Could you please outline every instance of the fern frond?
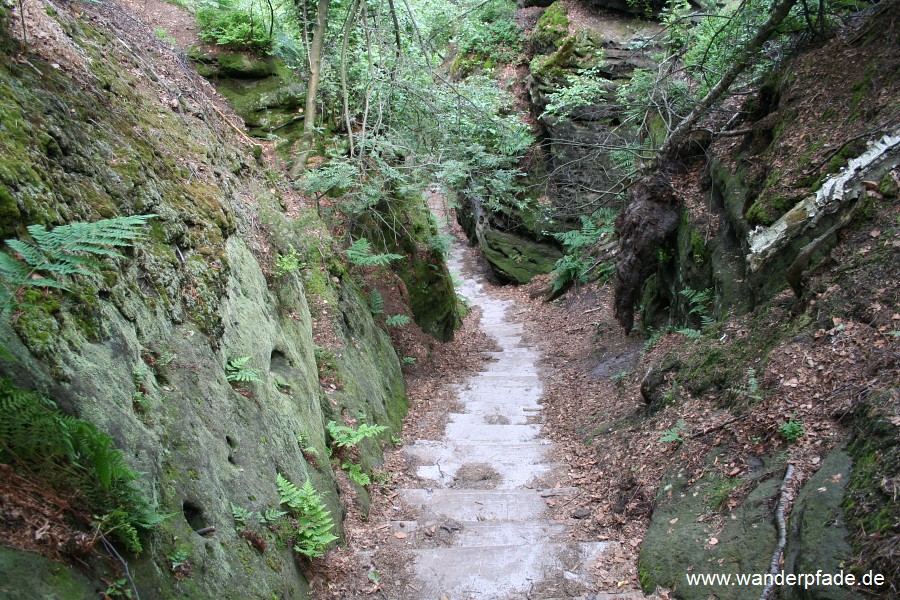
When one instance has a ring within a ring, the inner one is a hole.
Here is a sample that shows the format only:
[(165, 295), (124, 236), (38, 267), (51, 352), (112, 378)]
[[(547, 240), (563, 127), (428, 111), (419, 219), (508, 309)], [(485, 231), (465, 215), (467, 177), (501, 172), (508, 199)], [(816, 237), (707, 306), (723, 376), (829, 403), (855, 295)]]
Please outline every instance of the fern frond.
[(35, 247), (21, 240), (15, 239), (9, 239), (5, 242), (14, 252), (18, 253), (27, 264), (33, 267), (41, 266), (45, 261), (45, 257), (43, 253)]
[(300, 554), (309, 558), (315, 558), (323, 555), (329, 544), (338, 538), (331, 533), (334, 523), (321, 498), (308, 478), (303, 486), (299, 488), (279, 473), (276, 480), (281, 503), (289, 507), (297, 522), (297, 526), (294, 532), (295, 543), (293, 549)]
[(397, 327), (401, 327), (407, 325), (410, 321), (409, 316), (400, 314), (396, 314), (388, 317), (385, 322), (388, 326)]
[(389, 253), (381, 254), (374, 254), (371, 243), (365, 238), (360, 238), (344, 251), (345, 256), (352, 264), (362, 266), (384, 266), (395, 260), (403, 259), (402, 255)]
[(51, 230), (36, 224), (26, 228), (32, 240), (6, 239), (5, 243), (21, 260), (0, 251), (0, 278), (8, 288), (0, 297), (0, 311), (6, 308), (15, 301), (15, 292), (24, 287), (46, 287), (68, 290), (56, 277), (79, 275), (86, 276), (95, 276), (100, 264), (90, 257), (118, 258), (122, 256), (114, 248), (126, 247), (144, 236), (143, 227), (154, 215), (135, 215), (86, 223), (80, 222), (55, 227)]
[(251, 357), (247, 356), (233, 359), (227, 362), (225, 366), (226, 378), (228, 382), (239, 382), (243, 383), (250, 382), (258, 382), (262, 381), (259, 376), (260, 369), (248, 366), (247, 363)]
[(88, 500), (96, 514), (103, 514), (99, 524), (103, 532), (111, 535), (132, 551), (141, 551), (138, 529), (148, 530), (169, 516), (157, 513), (141, 490), (133, 483), (143, 475), (131, 469), (124, 458), (124, 453), (115, 447), (111, 438), (86, 421), (61, 413), (52, 401), (36, 393), (19, 389), (6, 379), (0, 379), (0, 460), (51, 481), (62, 481), (66, 489), (76, 489)]
[(383, 314), (383, 310), (384, 306), (383, 298), (379, 291), (373, 288), (370, 294), (369, 299), (369, 308), (372, 315), (375, 316)]

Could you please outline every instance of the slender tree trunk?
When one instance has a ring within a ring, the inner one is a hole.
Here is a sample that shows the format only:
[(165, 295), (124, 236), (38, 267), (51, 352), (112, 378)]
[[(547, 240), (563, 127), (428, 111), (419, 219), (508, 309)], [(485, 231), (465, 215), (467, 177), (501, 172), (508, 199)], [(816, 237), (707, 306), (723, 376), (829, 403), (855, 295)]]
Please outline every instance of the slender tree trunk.
[(354, 22), (359, 3), (359, 0), (354, 0), (350, 8), (345, 24), (343, 36), (340, 60), (340, 69), (341, 87), (343, 102), (343, 114), (347, 131), (350, 155), (351, 157), (355, 154), (352, 126), (349, 107), (349, 95), (347, 85), (347, 66), (346, 62), (348, 45), (349, 45), (350, 32)]
[(291, 177), (297, 177), (305, 171), (308, 157), (313, 145), (315, 132), (317, 91), (319, 87), (322, 58), (322, 53), (327, 26), (327, 14), (330, 0), (318, 0), (316, 23), (312, 42), (309, 49), (310, 75), (308, 84), (304, 117), (304, 128), (300, 143), (300, 149), (291, 171)]

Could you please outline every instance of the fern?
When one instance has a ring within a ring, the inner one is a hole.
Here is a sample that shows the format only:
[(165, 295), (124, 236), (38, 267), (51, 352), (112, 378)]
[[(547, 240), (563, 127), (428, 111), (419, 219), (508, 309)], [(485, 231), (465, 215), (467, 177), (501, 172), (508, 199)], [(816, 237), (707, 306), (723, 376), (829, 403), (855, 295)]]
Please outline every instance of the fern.
[[(603, 208), (597, 211), (589, 217), (581, 215), (581, 229), (552, 234), (554, 238), (562, 244), (565, 250), (564, 256), (557, 261), (552, 272), (553, 278), (553, 293), (557, 292), (570, 283), (576, 281), (585, 284), (591, 264), (584, 256), (587, 249), (595, 244), (602, 238), (613, 233), (613, 224), (616, 217), (615, 211)], [(600, 277), (604, 281), (613, 273), (614, 265), (606, 264), (601, 268)]]
[(354, 463), (346, 462), (342, 464), (342, 468), (346, 470), (349, 478), (360, 486), (367, 486), (372, 483), (369, 475), (362, 471), (361, 465)]
[(410, 318), (406, 315), (399, 314), (390, 316), (385, 321), (388, 326), (395, 327), (401, 327), (406, 325), (410, 322)]
[(377, 316), (383, 314), (384, 305), (383, 298), (379, 291), (373, 288), (371, 292), (368, 300), (370, 312), (373, 316)]
[(19, 389), (6, 379), (0, 379), (0, 461), (14, 465), (17, 470), (30, 473), (47, 479), (64, 490), (77, 490), (87, 499), (95, 513), (104, 515), (96, 518), (102, 531), (119, 541), (131, 552), (140, 552), (142, 548), (138, 535), (139, 531), (150, 529), (169, 516), (157, 513), (135, 483), (142, 475), (129, 467), (122, 451), (114, 447), (112, 439), (89, 422), (62, 413), (52, 401), (38, 394)]
[(230, 360), (225, 365), (226, 379), (230, 382), (238, 382), (242, 383), (251, 382), (258, 382), (262, 381), (259, 376), (260, 369), (248, 366), (247, 364), (251, 357), (247, 356)]
[(334, 523), (322, 500), (309, 479), (299, 488), (279, 473), (276, 482), (280, 498), (280, 503), (287, 506), (295, 520), (295, 525), (293, 533), (294, 542), (293, 549), (298, 553), (309, 558), (315, 558), (323, 556), (329, 544), (339, 538), (331, 533), (334, 527)]
[(130, 247), (133, 242), (144, 235), (143, 228), (147, 221), (157, 215), (136, 215), (102, 220), (91, 223), (79, 222), (61, 226), (48, 230), (42, 225), (32, 225), (26, 228), (32, 240), (6, 239), (5, 244), (14, 252), (15, 256), (0, 252), (0, 313), (16, 304), (16, 295), (25, 287), (53, 288), (67, 291), (70, 289), (59, 279), (76, 275), (95, 276), (99, 265), (93, 257), (122, 258), (116, 248)]
[(344, 251), (347, 258), (352, 264), (362, 266), (384, 266), (395, 260), (403, 259), (403, 255), (386, 253), (384, 254), (374, 254), (371, 243), (365, 238), (360, 238)]
[(376, 425), (361, 424), (357, 430), (347, 426), (339, 425), (334, 421), (330, 421), (326, 424), (326, 428), (333, 441), (334, 445), (341, 448), (350, 447), (354, 447), (362, 441), (370, 437), (374, 437), (379, 435), (387, 429), (386, 426)]

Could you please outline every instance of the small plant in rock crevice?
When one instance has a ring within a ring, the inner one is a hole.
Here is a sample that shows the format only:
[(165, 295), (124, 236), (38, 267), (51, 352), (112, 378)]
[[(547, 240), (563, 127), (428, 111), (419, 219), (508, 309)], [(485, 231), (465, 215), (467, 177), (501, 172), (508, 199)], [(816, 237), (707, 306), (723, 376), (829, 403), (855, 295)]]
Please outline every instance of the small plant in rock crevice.
[(246, 356), (229, 360), (225, 365), (226, 378), (228, 382), (237, 383), (262, 382), (259, 376), (260, 369), (252, 367), (247, 364), (251, 357)]
[(375, 437), (386, 431), (387, 427), (380, 425), (370, 425), (363, 423), (355, 430), (349, 426), (339, 425), (334, 421), (329, 421), (326, 425), (327, 430), (332, 439), (334, 445), (339, 448), (350, 448), (354, 447), (364, 440), (373, 437)]

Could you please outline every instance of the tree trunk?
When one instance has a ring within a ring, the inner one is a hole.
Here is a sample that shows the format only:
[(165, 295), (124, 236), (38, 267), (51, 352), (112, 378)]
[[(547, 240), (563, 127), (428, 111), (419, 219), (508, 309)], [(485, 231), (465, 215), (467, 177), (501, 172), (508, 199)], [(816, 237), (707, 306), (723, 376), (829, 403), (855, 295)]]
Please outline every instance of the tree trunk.
[(291, 177), (298, 177), (305, 171), (308, 157), (313, 145), (315, 132), (317, 91), (319, 87), (322, 58), (322, 53), (327, 26), (327, 14), (330, 0), (319, 0), (317, 5), (316, 22), (313, 38), (309, 51), (310, 74), (308, 85), (304, 117), (304, 128), (300, 143), (300, 148), (291, 171)]
[(340, 71), (341, 87), (343, 103), (343, 114), (348, 137), (350, 157), (354, 156), (355, 152), (352, 125), (349, 107), (349, 93), (347, 85), (347, 53), (351, 29), (353, 25), (358, 7), (359, 0), (354, 0), (350, 8), (344, 28), (340, 60)]

